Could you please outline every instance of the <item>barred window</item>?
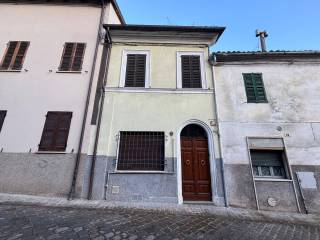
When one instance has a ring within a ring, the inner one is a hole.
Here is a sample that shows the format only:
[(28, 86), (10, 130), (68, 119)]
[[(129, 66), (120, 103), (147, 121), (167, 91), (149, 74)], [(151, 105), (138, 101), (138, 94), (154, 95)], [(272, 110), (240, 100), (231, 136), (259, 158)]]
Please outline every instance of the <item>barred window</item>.
[(131, 170), (154, 171), (164, 171), (164, 153), (165, 137), (164, 132), (143, 132), (121, 131), (120, 134), (119, 152), (117, 170)]
[(252, 162), (253, 172), (255, 177), (259, 177), (280, 178), (287, 178), (287, 175), (285, 165), (285, 161), (284, 152), (281, 150), (250, 150), (250, 153)]

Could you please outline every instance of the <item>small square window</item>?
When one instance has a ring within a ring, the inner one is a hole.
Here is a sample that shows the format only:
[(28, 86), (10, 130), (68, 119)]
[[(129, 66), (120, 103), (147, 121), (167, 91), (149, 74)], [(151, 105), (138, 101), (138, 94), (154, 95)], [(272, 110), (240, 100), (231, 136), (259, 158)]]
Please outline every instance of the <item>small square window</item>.
[(284, 179), (288, 178), (288, 175), (286, 169), (286, 164), (284, 152), (281, 150), (250, 150), (251, 159), (252, 163), (253, 173), (255, 177), (278, 178)]
[(266, 103), (267, 101), (265, 90), (261, 73), (243, 73), (243, 76), (244, 82), (247, 98), (247, 102), (250, 103)]

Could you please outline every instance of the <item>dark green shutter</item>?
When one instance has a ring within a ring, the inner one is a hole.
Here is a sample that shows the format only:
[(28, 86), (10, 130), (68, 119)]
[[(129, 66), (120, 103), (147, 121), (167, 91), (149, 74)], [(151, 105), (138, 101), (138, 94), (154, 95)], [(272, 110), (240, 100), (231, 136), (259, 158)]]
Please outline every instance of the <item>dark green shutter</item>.
[(85, 48), (86, 45), (83, 43), (77, 43), (75, 51), (72, 65), (71, 70), (72, 71), (81, 71), (82, 67), (83, 58), (84, 54)]
[(18, 44), (18, 41), (10, 41), (6, 52), (2, 63), (1, 65), (1, 69), (4, 70), (8, 70), (10, 66), (15, 50)]
[(185, 55), (181, 56), (181, 62), (182, 82), (182, 88), (201, 88), (201, 71), (200, 60), (200, 56), (194, 56)]
[(267, 100), (263, 82), (262, 75), (261, 73), (244, 73), (243, 75), (246, 92), (247, 98), (247, 102), (250, 103), (258, 103), (267, 102)]
[(22, 69), (23, 61), (25, 57), (26, 52), (29, 46), (29, 42), (22, 41), (24, 42), (20, 42), (20, 45), (18, 51), (16, 55), (13, 63), (12, 70), (20, 70)]
[(125, 87), (145, 87), (145, 82), (146, 62), (146, 55), (144, 54), (128, 54), (127, 57), (126, 74), (125, 83)]
[(65, 43), (64, 49), (62, 57), (61, 62), (59, 69), (59, 71), (70, 71), (71, 68), (72, 58), (75, 46), (76, 46), (76, 43)]

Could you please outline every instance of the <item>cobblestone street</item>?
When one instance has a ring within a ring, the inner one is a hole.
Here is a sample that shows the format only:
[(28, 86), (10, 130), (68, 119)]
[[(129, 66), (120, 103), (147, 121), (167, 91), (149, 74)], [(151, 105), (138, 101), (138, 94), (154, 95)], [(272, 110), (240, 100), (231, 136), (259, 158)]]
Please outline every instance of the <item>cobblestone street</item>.
[(266, 239), (289, 239), (314, 240), (319, 239), (320, 230), (320, 226), (295, 225), (283, 223), (253, 222), (253, 221), (196, 214), (173, 214), (169, 213), (138, 210), (118, 209), (79, 209), (5, 205), (0, 205), (0, 239), (5, 239), (9, 240), (18, 239), (46, 239), (50, 240), (55, 239), (93, 239), (97, 240), (108, 239), (120, 240), (121, 239), (126, 239), (130, 240), (141, 239), (151, 240), (156, 239), (229, 239), (257, 239), (261, 240)]

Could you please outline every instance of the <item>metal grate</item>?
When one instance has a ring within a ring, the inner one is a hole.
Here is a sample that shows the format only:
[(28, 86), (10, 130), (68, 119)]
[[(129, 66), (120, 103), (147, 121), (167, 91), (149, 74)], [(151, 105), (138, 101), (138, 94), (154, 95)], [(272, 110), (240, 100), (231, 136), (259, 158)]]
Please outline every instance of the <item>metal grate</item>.
[(164, 132), (144, 132), (120, 131), (120, 139), (118, 161), (117, 170), (129, 170), (160, 171), (164, 171), (164, 150), (165, 136)]

